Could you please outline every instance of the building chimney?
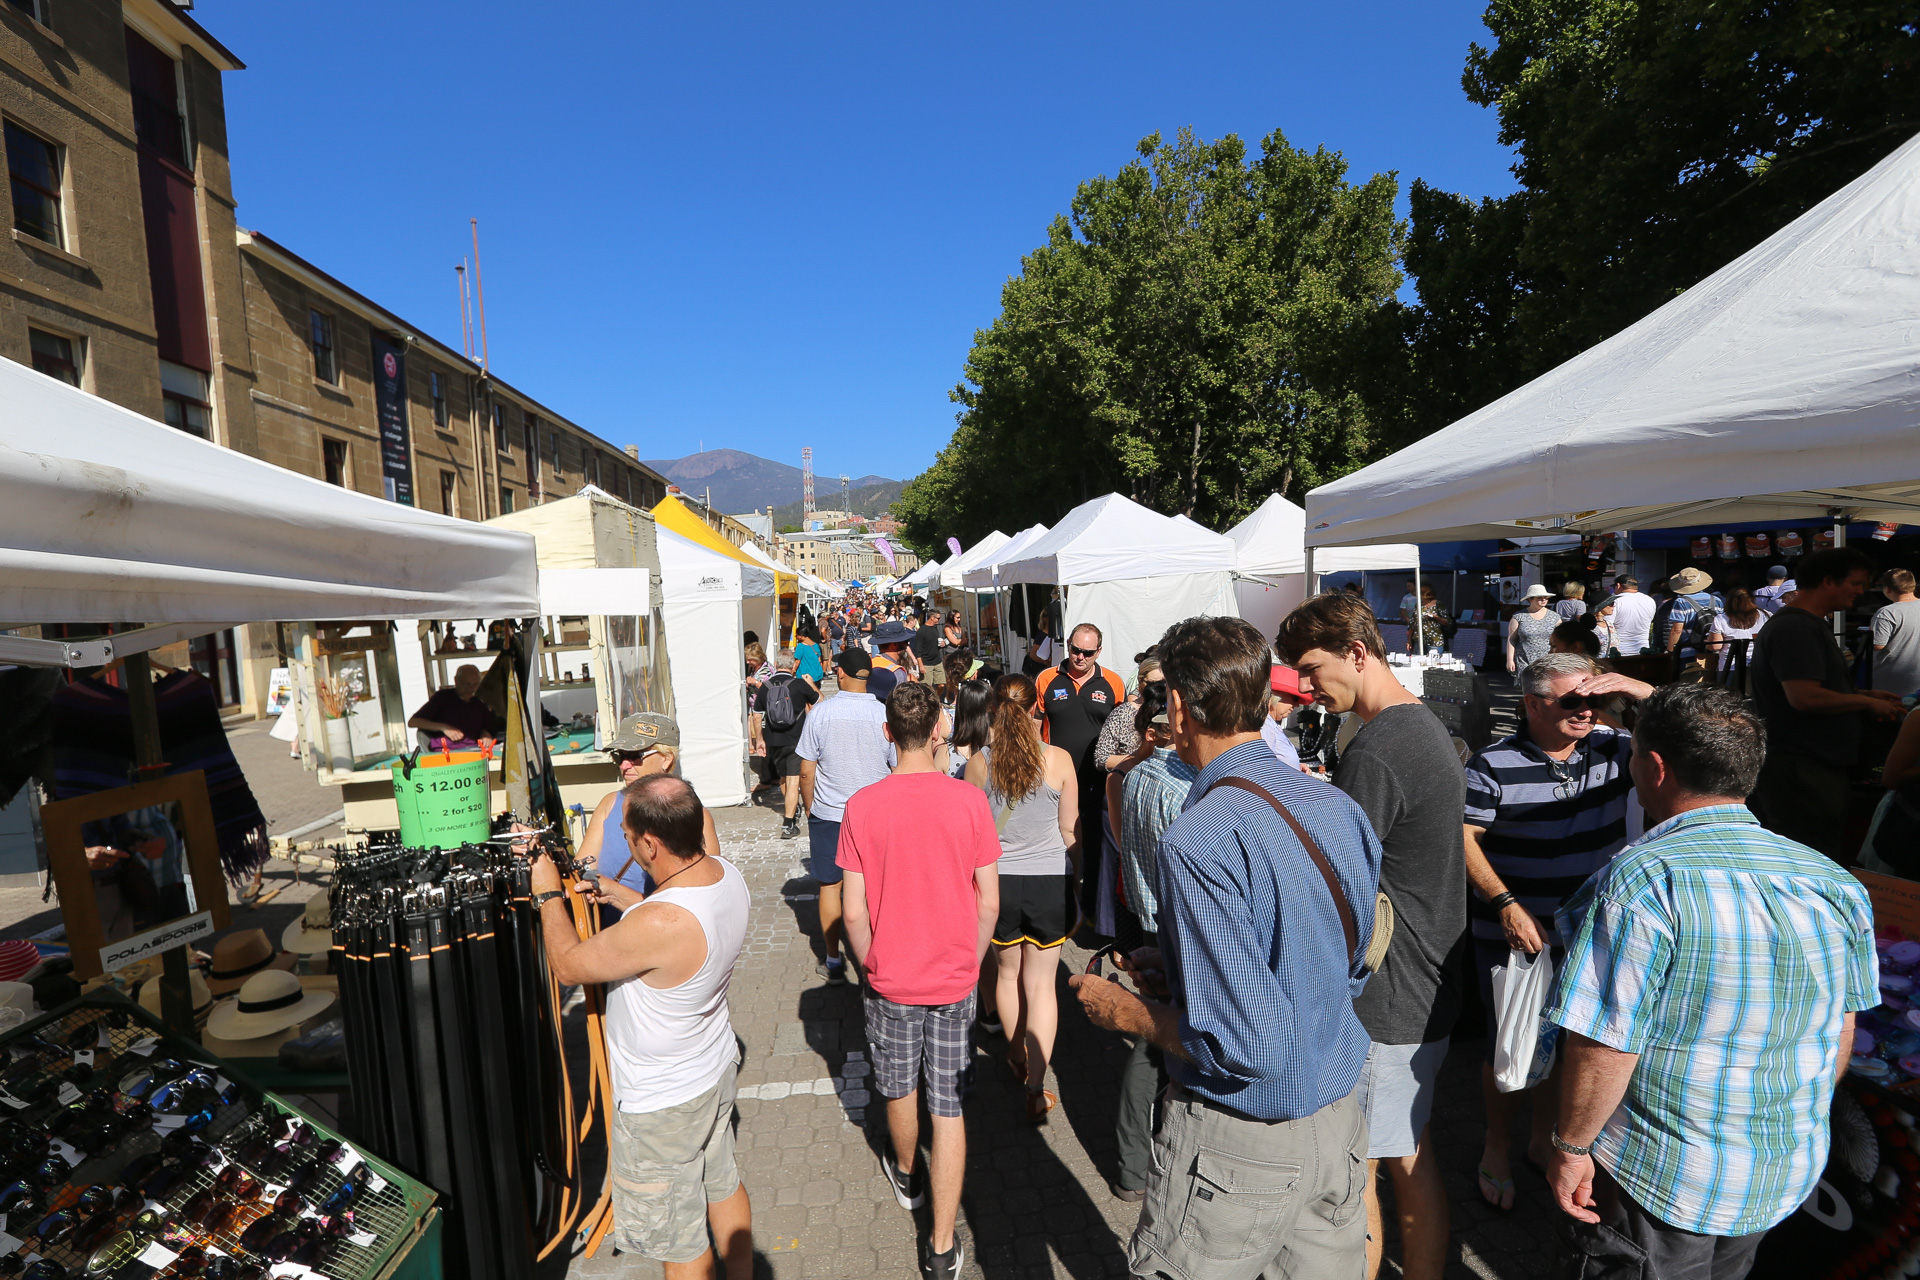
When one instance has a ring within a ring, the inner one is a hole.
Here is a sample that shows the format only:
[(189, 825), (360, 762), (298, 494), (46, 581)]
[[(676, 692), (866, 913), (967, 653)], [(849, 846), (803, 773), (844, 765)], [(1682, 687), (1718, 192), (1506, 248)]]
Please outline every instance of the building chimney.
[(640, 461), (640, 453), (637, 445), (628, 445), (624, 447), (624, 452), (628, 457), (637, 462)]

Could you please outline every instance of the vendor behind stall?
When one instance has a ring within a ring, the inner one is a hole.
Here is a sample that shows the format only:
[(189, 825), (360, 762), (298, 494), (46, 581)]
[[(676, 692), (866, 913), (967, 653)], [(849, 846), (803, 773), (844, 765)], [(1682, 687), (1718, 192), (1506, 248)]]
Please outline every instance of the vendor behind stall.
[(453, 684), (436, 692), (408, 721), (408, 727), (427, 732), (431, 749), (438, 750), (492, 736), (495, 717), (491, 709), (475, 696), (482, 682), (481, 670), (473, 664), (464, 664), (456, 671)]

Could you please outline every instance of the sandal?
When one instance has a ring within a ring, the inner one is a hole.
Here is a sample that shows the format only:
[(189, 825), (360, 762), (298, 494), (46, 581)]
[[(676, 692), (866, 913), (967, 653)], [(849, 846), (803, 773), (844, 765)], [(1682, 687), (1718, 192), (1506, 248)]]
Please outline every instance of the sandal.
[(1489, 1206), (1503, 1213), (1511, 1210), (1514, 1203), (1515, 1186), (1512, 1177), (1497, 1177), (1491, 1174), (1482, 1166), (1478, 1170), (1479, 1191), (1482, 1198)]
[(1044, 1089), (1037, 1091), (1029, 1089), (1026, 1098), (1026, 1117), (1029, 1123), (1038, 1126), (1048, 1123), (1048, 1115), (1058, 1104), (1058, 1097), (1051, 1091)]

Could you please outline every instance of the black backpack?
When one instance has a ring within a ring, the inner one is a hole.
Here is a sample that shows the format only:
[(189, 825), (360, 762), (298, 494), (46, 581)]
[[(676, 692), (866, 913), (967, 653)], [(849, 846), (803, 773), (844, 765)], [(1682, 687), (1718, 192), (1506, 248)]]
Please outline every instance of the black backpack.
[(781, 673), (770, 677), (765, 686), (766, 709), (764, 715), (766, 728), (776, 731), (789, 731), (799, 723), (801, 712), (793, 698), (792, 687), (795, 677), (790, 673)]

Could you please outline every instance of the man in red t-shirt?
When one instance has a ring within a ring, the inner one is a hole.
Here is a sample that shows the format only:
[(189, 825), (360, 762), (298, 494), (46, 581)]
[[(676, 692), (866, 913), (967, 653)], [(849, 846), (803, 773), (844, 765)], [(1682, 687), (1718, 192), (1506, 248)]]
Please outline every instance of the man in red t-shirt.
[(924, 1179), (917, 1164), (919, 1083), (924, 1078), (932, 1124), (932, 1229), (922, 1273), (945, 1280), (958, 1275), (966, 1260), (954, 1232), (967, 1152), (958, 1085), (968, 1060), (979, 969), (999, 911), (998, 860), (1002, 851), (985, 792), (946, 775), (933, 756), (942, 707), (932, 685), (905, 682), (886, 699), (886, 733), (899, 761), (889, 776), (854, 793), (845, 804), (836, 861), (845, 873), (842, 894), (846, 939), (867, 977), (865, 1016), (876, 1088), (885, 1099), (892, 1149), (881, 1158), (898, 1203), (911, 1211), (925, 1202)]

